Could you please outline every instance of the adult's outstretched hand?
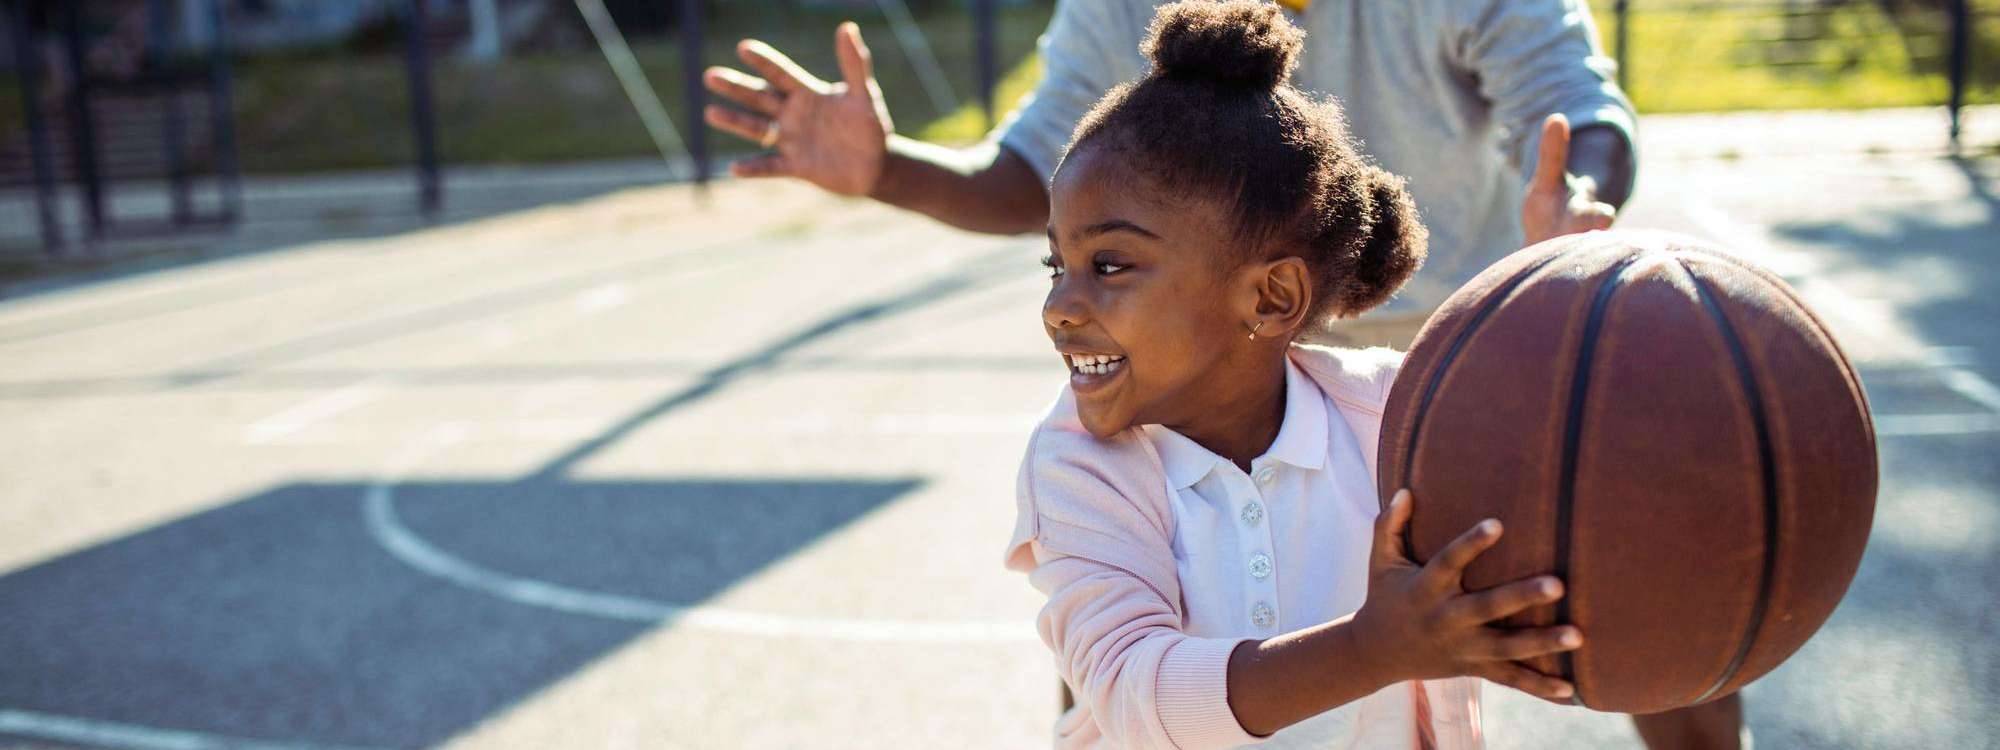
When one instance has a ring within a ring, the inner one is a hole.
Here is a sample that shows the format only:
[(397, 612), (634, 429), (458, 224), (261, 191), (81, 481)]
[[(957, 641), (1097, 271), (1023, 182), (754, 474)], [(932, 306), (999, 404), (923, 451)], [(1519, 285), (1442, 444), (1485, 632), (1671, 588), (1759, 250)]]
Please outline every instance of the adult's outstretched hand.
[(1616, 219), (1617, 208), (1599, 199), (1600, 187), (1593, 178), (1569, 173), (1567, 167), (1570, 152), (1572, 132), (1566, 117), (1559, 113), (1545, 117), (1535, 170), (1524, 197), (1521, 217), (1527, 246), (1555, 237), (1610, 228)]
[(787, 56), (762, 41), (747, 39), (738, 43), (737, 54), (756, 76), (725, 67), (711, 67), (703, 73), (706, 88), (742, 108), (709, 105), (703, 117), (709, 125), (763, 145), (772, 152), (735, 162), (730, 171), (739, 178), (794, 176), (837, 194), (863, 197), (871, 192), (882, 174), (887, 142), (894, 126), (872, 71), (872, 58), (856, 24), (847, 21), (836, 28), (835, 46), (843, 81), (827, 82), (807, 72)]

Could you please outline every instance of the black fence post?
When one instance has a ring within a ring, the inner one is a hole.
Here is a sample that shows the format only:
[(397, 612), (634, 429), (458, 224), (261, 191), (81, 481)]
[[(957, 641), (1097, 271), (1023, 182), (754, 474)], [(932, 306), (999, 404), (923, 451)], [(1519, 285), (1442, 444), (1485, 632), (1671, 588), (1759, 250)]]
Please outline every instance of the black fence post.
[(435, 217), (441, 205), (441, 193), (435, 139), (435, 125), (431, 99), (426, 6), (427, 0), (409, 0), (406, 28), (406, 62), (411, 100), (412, 124), (417, 150), (419, 190), (421, 210), (426, 217)]
[(45, 119), (41, 110), (41, 66), (35, 37), (30, 28), (32, 13), (27, 1), (7, 5), (13, 12), (8, 20), (16, 59), (16, 67), (20, 74), (23, 110), (28, 124), (36, 203), (44, 252), (51, 260), (60, 258), (63, 240), (54, 175), (54, 156)]
[(1629, 0), (1615, 0), (1614, 13), (1616, 21), (1615, 46), (1614, 53), (1617, 65), (1617, 84), (1630, 98), (1628, 70), (1629, 60), (1628, 55), (1629, 33)]
[(222, 0), (209, 0), (210, 38), (210, 111), (217, 172), (222, 200), (222, 219), (233, 223), (240, 214), (242, 194), (234, 128), (233, 91), (233, 76), (227, 38), (226, 18), (222, 6)]
[(705, 186), (710, 177), (711, 167), (707, 144), (707, 129), (702, 122), (705, 100), (705, 90), (702, 80), (702, 46), (703, 40), (701, 0), (683, 0), (680, 4), (680, 40), (687, 118), (690, 124), (687, 129), (687, 145), (693, 162), (694, 178), (697, 186)]
[(97, 136), (89, 99), (91, 77), (84, 54), (85, 41), (82, 20), (82, 3), (65, 3), (64, 36), (71, 81), (72, 138), (71, 144), (77, 175), (83, 186), (89, 237), (96, 238), (102, 233), (105, 224), (103, 186), (96, 153)]
[(995, 90), (997, 78), (997, 69), (995, 14), (995, 0), (974, 0), (973, 4), (976, 36), (977, 66), (977, 78), (982, 106), (986, 116), (986, 123), (989, 130), (996, 124)]
[(1952, 31), (1952, 41), (1950, 54), (1949, 135), (1951, 146), (1955, 152), (1960, 144), (1961, 120), (1970, 50), (1970, 27), (1971, 23), (1968, 0), (1952, 0), (1950, 4)]
[(148, 0), (147, 10), (148, 22), (145, 65), (158, 84), (163, 120), (162, 139), (170, 191), (171, 219), (174, 226), (184, 226), (191, 222), (193, 212), (190, 191), (190, 171), (186, 150), (186, 116), (181, 94), (182, 77), (173, 33), (164, 0)]

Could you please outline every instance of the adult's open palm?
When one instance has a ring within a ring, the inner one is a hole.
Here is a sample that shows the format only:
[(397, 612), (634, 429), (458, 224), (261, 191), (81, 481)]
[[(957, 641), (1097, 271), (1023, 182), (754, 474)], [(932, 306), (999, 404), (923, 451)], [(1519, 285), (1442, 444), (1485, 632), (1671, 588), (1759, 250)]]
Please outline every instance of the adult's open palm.
[(734, 163), (731, 170), (738, 177), (796, 176), (837, 194), (863, 196), (873, 189), (882, 172), (887, 143), (894, 126), (872, 72), (872, 59), (856, 24), (847, 21), (836, 28), (835, 46), (843, 81), (827, 82), (805, 71), (790, 58), (764, 42), (752, 39), (738, 43), (738, 55), (757, 75), (722, 67), (710, 67), (703, 76), (707, 89), (742, 108), (709, 105), (703, 117), (711, 126), (769, 147), (773, 152)]

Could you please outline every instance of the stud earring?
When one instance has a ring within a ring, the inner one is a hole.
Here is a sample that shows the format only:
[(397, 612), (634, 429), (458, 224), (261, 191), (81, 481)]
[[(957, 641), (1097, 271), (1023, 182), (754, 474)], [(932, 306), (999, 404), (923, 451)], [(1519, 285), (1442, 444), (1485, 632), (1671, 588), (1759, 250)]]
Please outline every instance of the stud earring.
[(1257, 334), (1266, 321), (1259, 321), (1255, 326), (1251, 328), (1248, 337), (1248, 339), (1252, 341), (1256, 340)]

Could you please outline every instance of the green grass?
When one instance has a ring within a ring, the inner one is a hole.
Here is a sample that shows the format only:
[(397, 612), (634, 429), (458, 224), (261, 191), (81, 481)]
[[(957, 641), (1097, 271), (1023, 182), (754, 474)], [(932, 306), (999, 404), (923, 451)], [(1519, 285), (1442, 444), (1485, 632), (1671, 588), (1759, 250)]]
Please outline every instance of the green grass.
[[(515, 56), (488, 67), (440, 60), (432, 74), (440, 153), (447, 163), (524, 163), (645, 156), (657, 151), (601, 54), (593, 47), (554, 54)], [(237, 106), (243, 166), (250, 172), (292, 172), (406, 165), (413, 154), (405, 72), (399, 55), (346, 55), (250, 60), (237, 66)], [(936, 112), (890, 28), (878, 18), (856, 17), (876, 58), (877, 75), (900, 131), (946, 141), (973, 140), (983, 133), (985, 121), (976, 101), (972, 32), (966, 15), (953, 12), (920, 19), (932, 47), (962, 104), (956, 110)], [(837, 78), (831, 31), (845, 15), (799, 11), (775, 27), (719, 21), (705, 36), (704, 63), (738, 65), (733, 44), (744, 35), (764, 39), (822, 77)], [(686, 109), (679, 50), (671, 39), (630, 39), (634, 52), (678, 129), (700, 126), (698, 117)], [(1035, 37), (1047, 23), (1050, 7), (1031, 5), (1000, 11), (1000, 59), (1013, 74), (999, 99), (1004, 108), (1029, 87), (1016, 63), (1031, 55)], [(711, 148), (725, 154), (753, 150), (754, 145), (710, 129)]]
[[(1854, 1), (1793, 13), (1780, 6), (1637, 0), (1631, 3), (1627, 89), (1641, 110), (1648, 113), (1814, 108), (1860, 108), (1943, 104), (1950, 91), (1944, 70), (1949, 41), (1941, 13), (1907, 10), (1893, 17), (1877, 2)], [(2000, 102), (2000, 59), (1976, 51), (1969, 103)], [(1980, 50), (2000, 48), (2000, 3), (1975, 3), (1979, 15), (1975, 37)], [(1608, 48), (1614, 43), (1617, 23), (1609, 0), (1591, 0)]]
[[(1643, 113), (1799, 108), (1852, 108), (1942, 104), (1949, 88), (1942, 72), (1946, 43), (1937, 15), (1887, 15), (1880, 0), (1846, 0), (1805, 21), (1787, 18), (1777, 4), (1746, 8), (1744, 1), (1632, 0), (1628, 88)], [(588, 47), (555, 53), (518, 55), (488, 67), (441, 59), (432, 75), (440, 147), (446, 163), (526, 163), (648, 156), (655, 148), (600, 53)], [(242, 164), (247, 171), (269, 173), (406, 166), (413, 153), (404, 66), (392, 47), (370, 54), (327, 50), (245, 60), (236, 65), (238, 128)], [(919, 21), (962, 103), (953, 111), (934, 111), (897, 39), (880, 17), (857, 16), (876, 55), (877, 72), (900, 132), (936, 142), (966, 143), (984, 136), (988, 120), (976, 102), (971, 21), (948, 4)], [(707, 64), (736, 64), (732, 45), (743, 36), (759, 36), (822, 76), (836, 76), (830, 31), (847, 16), (832, 12), (804, 10), (780, 14), (731, 12), (712, 20), (702, 56)], [(1038, 0), (1001, 11), (1000, 58), (1005, 72), (995, 99), (1005, 111), (1040, 80), (1040, 64), (1032, 48), (1052, 9), (1052, 0)], [(654, 87), (683, 135), (700, 120), (685, 108), (679, 50), (669, 37), (631, 40)], [(2000, 102), (2000, 0), (1974, 0), (1978, 20), (1970, 103)], [(18, 93), (9, 79), (0, 82), (0, 131), (19, 123)], [(1608, 48), (1616, 37), (1611, 0), (1591, 0)], [(713, 149), (726, 157), (755, 147), (718, 131), (707, 131)], [(1897, 0), (1904, 8), (1937, 0)]]

